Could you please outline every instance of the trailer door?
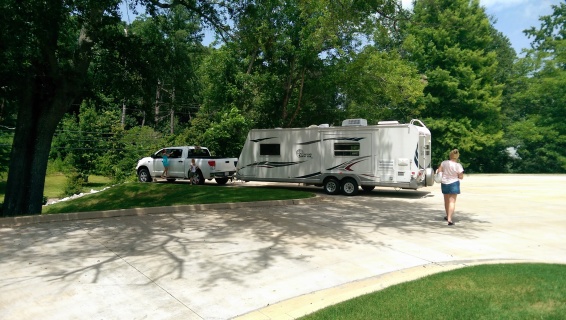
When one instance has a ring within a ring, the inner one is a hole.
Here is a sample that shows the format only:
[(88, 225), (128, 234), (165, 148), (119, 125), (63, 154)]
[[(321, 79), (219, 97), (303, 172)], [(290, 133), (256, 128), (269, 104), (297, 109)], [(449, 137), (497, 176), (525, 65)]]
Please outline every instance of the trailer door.
[(322, 166), (324, 171), (340, 172), (344, 174), (367, 174), (372, 172), (372, 135), (366, 132), (346, 131), (347, 132), (334, 134), (328, 133), (323, 135), (322, 152)]

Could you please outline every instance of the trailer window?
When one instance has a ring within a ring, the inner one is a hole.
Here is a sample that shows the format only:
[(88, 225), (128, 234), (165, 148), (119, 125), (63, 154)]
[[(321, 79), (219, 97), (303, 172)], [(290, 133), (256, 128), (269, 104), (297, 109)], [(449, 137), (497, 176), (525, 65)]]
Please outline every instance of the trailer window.
[(361, 145), (357, 142), (349, 142), (345, 143), (341, 142), (343, 143), (335, 143), (334, 146), (334, 152), (335, 156), (359, 156), (360, 146)]
[(279, 156), (280, 154), (280, 144), (260, 144), (260, 155), (275, 155)]

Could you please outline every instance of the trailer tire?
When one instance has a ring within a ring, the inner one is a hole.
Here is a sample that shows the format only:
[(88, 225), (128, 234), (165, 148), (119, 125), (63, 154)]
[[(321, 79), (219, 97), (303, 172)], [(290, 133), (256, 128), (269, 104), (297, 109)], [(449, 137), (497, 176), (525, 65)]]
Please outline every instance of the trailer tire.
[(340, 191), (340, 183), (336, 178), (332, 177), (326, 179), (323, 186), (324, 188), (324, 190), (327, 194), (332, 195), (338, 194)]
[(433, 186), (435, 182), (434, 179), (434, 172), (432, 168), (426, 168), (425, 171), (425, 186)]
[(225, 178), (215, 178), (216, 183), (219, 185), (224, 185), (228, 182), (228, 178), (224, 177)]
[(346, 178), (342, 180), (341, 187), (343, 194), (347, 196), (353, 196), (357, 194), (359, 190), (358, 185), (358, 184), (355, 179), (351, 178)]
[(143, 168), (138, 171), (138, 180), (141, 182), (152, 182), (152, 178), (147, 168)]
[(375, 186), (363, 186), (361, 187), (364, 192), (370, 192), (375, 189)]

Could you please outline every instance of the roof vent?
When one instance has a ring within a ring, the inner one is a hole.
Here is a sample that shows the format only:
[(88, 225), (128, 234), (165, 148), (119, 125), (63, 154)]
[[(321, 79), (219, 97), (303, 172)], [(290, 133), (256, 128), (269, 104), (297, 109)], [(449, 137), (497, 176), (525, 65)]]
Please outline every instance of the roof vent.
[(367, 120), (365, 119), (347, 119), (342, 122), (342, 126), (346, 127), (349, 126), (367, 126)]
[(380, 121), (379, 120), (378, 125), (397, 125), (400, 123), (397, 121)]

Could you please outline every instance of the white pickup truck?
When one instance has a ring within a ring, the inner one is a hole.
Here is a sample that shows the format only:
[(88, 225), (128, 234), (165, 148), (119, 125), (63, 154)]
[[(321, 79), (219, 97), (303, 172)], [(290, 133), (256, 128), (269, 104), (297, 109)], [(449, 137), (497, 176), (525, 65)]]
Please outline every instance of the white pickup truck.
[(191, 160), (194, 159), (198, 167), (197, 173), (195, 179), (196, 184), (204, 184), (205, 180), (215, 179), (217, 183), (221, 185), (226, 184), (228, 180), (232, 178), (236, 170), (237, 158), (224, 158), (212, 156), (207, 148), (196, 146), (182, 146), (178, 147), (170, 147), (158, 150), (149, 157), (142, 158), (138, 162), (136, 168), (137, 175), (140, 182), (151, 182), (152, 180), (161, 176), (164, 170), (162, 154), (164, 150), (169, 156), (169, 169), (167, 177), (167, 181), (171, 182), (177, 179), (188, 179)]

